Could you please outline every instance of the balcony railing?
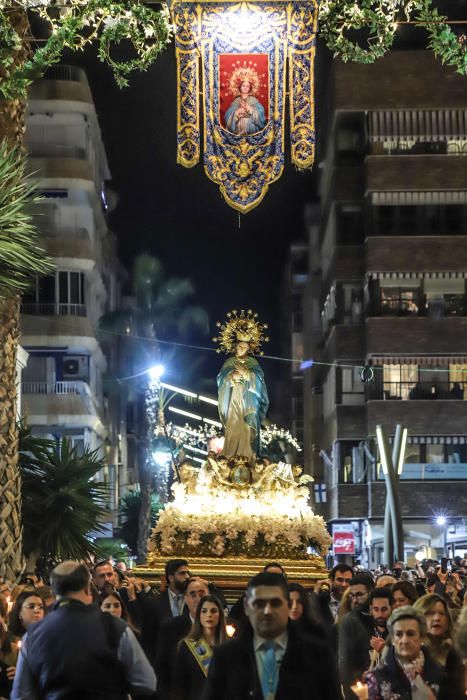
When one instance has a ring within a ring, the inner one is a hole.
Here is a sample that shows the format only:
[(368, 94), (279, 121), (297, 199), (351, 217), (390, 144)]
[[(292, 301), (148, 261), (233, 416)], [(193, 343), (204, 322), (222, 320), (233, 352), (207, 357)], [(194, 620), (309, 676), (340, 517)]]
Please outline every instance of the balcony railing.
[(73, 395), (85, 393), (84, 385), (85, 383), (81, 381), (59, 381), (54, 383), (42, 382), (23, 382), (21, 386), (22, 392), (24, 394), (47, 395), (51, 394), (58, 395)]
[(384, 386), (368, 385), (369, 399), (378, 400), (462, 400), (467, 399), (467, 381), (461, 382), (410, 382), (384, 382)]
[(88, 230), (84, 228), (72, 227), (61, 227), (45, 223), (39, 218), (37, 221), (37, 226), (43, 237), (47, 238), (60, 239), (64, 242), (68, 239), (77, 240), (90, 240), (90, 236)]
[(63, 80), (87, 83), (87, 79), (84, 70), (78, 67), (69, 65), (56, 65), (48, 68), (43, 77), (48, 80)]
[(461, 316), (467, 316), (467, 295), (460, 294), (456, 295), (455, 294), (428, 300), (424, 297), (420, 298), (408, 299), (397, 297), (389, 299), (382, 299), (373, 301), (370, 305), (369, 311), (370, 315), (377, 316), (415, 316), (438, 317), (458, 315)]
[(87, 158), (87, 154), (86, 149), (74, 145), (38, 142), (31, 141), (26, 144), (30, 156), (33, 157), (58, 158), (72, 158), (86, 160)]
[(88, 383), (81, 380), (75, 381), (39, 382), (22, 382), (21, 387), (21, 391), (22, 395), (77, 395), (81, 398), (88, 413), (100, 415), (101, 411), (97, 398), (92, 392)]
[(47, 303), (23, 303), (21, 306), (21, 314), (40, 316), (40, 315), (53, 316), (75, 316), (86, 317), (86, 304)]

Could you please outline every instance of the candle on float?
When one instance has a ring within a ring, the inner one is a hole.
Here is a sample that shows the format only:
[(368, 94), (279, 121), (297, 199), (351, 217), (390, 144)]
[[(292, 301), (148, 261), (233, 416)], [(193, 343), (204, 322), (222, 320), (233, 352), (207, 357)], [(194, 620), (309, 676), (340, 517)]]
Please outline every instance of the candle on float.
[(369, 696), (368, 691), (368, 685), (363, 683), (359, 681), (357, 681), (357, 683), (351, 686), (351, 689), (360, 700), (368, 700)]
[(232, 625), (226, 625), (226, 633), (229, 638), (233, 637), (234, 633), (235, 635), (236, 628)]
[(19, 639), (16, 643), (16, 644), (18, 651), (20, 651), (22, 646), (22, 641), (20, 640)]

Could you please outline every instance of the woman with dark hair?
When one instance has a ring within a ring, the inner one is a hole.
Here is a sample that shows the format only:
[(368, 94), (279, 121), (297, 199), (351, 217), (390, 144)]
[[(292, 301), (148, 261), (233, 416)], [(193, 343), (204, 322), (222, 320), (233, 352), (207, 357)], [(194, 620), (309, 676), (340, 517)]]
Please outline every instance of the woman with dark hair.
[(392, 588), (393, 596), (393, 610), (397, 609), (404, 606), (412, 606), (418, 598), (417, 592), (414, 586), (409, 581), (397, 581)]
[(216, 596), (206, 595), (199, 601), (194, 622), (190, 632), (179, 644), (175, 668), (175, 690), (174, 697), (178, 700), (200, 700), (202, 695), (214, 646), (222, 643), (226, 638), (226, 631), (224, 613), (222, 605)]
[(9, 615), (9, 631), (17, 638), (21, 639), (31, 624), (41, 621), (46, 613), (46, 608), (43, 600), (36, 590), (23, 590), (17, 597), (13, 607)]
[(308, 635), (312, 635), (324, 641), (328, 641), (328, 637), (324, 628), (316, 619), (312, 609), (311, 601), (304, 587), (297, 583), (290, 583), (288, 587), (289, 591), (290, 608), (289, 617), (292, 622), (300, 632)]
[(97, 602), (102, 612), (110, 614), (123, 619), (129, 626), (139, 639), (139, 631), (134, 624), (128, 611), (128, 609), (124, 601), (118, 592), (110, 588), (100, 593)]
[(443, 667), (445, 666), (447, 657), (454, 644), (453, 637), (453, 626), (447, 602), (444, 598), (435, 593), (427, 594), (416, 601), (414, 608), (423, 614), (426, 619), (428, 647), (434, 659)]

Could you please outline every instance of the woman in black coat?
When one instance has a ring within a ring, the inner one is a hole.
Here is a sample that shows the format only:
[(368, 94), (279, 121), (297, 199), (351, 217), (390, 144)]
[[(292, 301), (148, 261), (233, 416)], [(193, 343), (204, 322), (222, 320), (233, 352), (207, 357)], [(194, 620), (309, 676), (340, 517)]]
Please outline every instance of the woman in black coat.
[(212, 595), (202, 597), (198, 605), (193, 626), (187, 637), (180, 642), (177, 653), (175, 679), (174, 700), (200, 700), (202, 695), (214, 646), (223, 642), (226, 637), (225, 621), (223, 608), (218, 598)]

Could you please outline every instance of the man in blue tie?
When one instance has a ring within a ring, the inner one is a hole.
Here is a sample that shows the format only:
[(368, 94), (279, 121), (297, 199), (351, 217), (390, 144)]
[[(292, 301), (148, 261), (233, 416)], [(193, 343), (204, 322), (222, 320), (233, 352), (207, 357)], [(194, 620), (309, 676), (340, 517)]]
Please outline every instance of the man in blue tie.
[(245, 612), (250, 623), (242, 636), (238, 639), (229, 641), (214, 649), (203, 700), (340, 700), (341, 696), (335, 661), (331, 650), (322, 642), (316, 639), (300, 635), (295, 627), (289, 623), (289, 594), (286, 579), (282, 575), (274, 573), (261, 573), (249, 581), (245, 598)]

